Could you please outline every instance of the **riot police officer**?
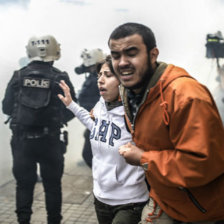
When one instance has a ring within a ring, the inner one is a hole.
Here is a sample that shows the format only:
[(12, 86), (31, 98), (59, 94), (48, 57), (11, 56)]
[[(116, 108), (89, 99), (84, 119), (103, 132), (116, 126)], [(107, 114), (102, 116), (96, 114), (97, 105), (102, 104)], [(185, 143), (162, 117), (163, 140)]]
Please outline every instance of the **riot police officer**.
[[(105, 59), (105, 55), (101, 49), (98, 48), (90, 50), (86, 49), (82, 50), (81, 56), (83, 63), (79, 66), (75, 68), (75, 72), (79, 75), (81, 74), (85, 74), (86, 76), (80, 92), (78, 96), (78, 101), (79, 105), (83, 107), (87, 110), (90, 111), (95, 105), (99, 98), (100, 97), (99, 92), (97, 85), (97, 79), (96, 64), (104, 59)], [(82, 151), (82, 156), (87, 165), (91, 168), (92, 166), (92, 152), (89, 138), (90, 132), (87, 128), (84, 132), (84, 136), (85, 140), (84, 145)]]
[(13, 158), (13, 174), (16, 180), (16, 211), (19, 224), (29, 224), (31, 219), (34, 188), (37, 178), (37, 164), (39, 163), (45, 194), (47, 217), (48, 224), (59, 224), (62, 218), (61, 211), (62, 197), (61, 182), (64, 166), (64, 154), (66, 150), (66, 132), (61, 133), (61, 128), (74, 117), (72, 113), (68, 111), (58, 98), (57, 95), (61, 91), (58, 84), (62, 79), (68, 84), (71, 90), (73, 99), (76, 100), (73, 86), (66, 72), (62, 72), (53, 66), (53, 61), (60, 59), (60, 46), (53, 36), (48, 35), (46, 36), (30, 38), (27, 47), (27, 53), (31, 62), (26, 66), (14, 72), (13, 76), (8, 84), (2, 104), (4, 113), (10, 116), (10, 127), (12, 131), (11, 145)]

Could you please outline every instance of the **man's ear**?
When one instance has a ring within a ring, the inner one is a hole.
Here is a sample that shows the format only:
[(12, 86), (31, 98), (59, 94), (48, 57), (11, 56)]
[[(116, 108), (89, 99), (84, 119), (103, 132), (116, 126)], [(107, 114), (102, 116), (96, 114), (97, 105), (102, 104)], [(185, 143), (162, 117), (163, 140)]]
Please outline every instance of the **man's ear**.
[(154, 47), (154, 48), (150, 50), (149, 54), (151, 63), (152, 64), (156, 63), (158, 55), (159, 55), (159, 51), (157, 47)]

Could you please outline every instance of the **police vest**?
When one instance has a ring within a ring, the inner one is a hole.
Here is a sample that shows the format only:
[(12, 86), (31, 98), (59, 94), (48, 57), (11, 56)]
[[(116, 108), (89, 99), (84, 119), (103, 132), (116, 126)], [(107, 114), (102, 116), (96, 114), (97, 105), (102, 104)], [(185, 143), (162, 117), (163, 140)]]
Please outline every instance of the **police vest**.
[(48, 71), (30, 71), (29, 69), (25, 70), (18, 71), (19, 81), (19, 90), (17, 98), (17, 102), (15, 108), (16, 123), (21, 125), (28, 126), (61, 126), (62, 120), (62, 104), (58, 98), (57, 95), (60, 88), (57, 83), (57, 79), (60, 73), (54, 72), (50, 70)]

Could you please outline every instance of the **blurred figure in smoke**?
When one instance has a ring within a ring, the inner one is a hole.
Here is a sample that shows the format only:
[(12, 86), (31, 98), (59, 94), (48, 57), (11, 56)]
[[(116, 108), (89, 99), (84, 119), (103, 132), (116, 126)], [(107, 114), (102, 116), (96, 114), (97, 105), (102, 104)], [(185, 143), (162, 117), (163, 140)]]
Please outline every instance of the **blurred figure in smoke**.
[[(83, 107), (87, 110), (90, 111), (95, 105), (99, 98), (100, 97), (99, 92), (97, 85), (97, 79), (96, 64), (101, 61), (105, 58), (105, 55), (101, 49), (94, 49), (90, 50), (84, 49), (81, 54), (81, 57), (83, 61), (83, 63), (79, 66), (74, 69), (76, 73), (76, 74), (80, 75), (81, 74), (85, 74), (86, 76), (85, 82), (84, 82), (81, 90), (78, 96), (78, 101), (79, 105)], [(85, 140), (82, 152), (82, 156), (87, 165), (91, 168), (92, 166), (92, 152), (89, 138), (90, 132), (87, 128), (84, 133), (84, 136)]]
[(214, 99), (217, 105), (220, 115), (222, 119), (223, 124), (224, 126), (224, 65), (223, 65), (219, 67), (218, 66), (217, 70), (219, 77), (218, 75), (218, 80), (219, 84), (213, 89), (212, 93), (214, 97)]
[(207, 39), (206, 48), (206, 57), (209, 59), (216, 60), (217, 66), (217, 71), (218, 75), (216, 79), (217, 80), (219, 84), (216, 87), (212, 92), (220, 114), (222, 119), (223, 125), (224, 123), (224, 64), (222, 65), (220, 65), (220, 60), (224, 58), (224, 38), (221, 31), (217, 31), (216, 33), (212, 34), (207, 34), (206, 41)]
[(22, 68), (28, 65), (29, 63), (30, 62), (28, 57), (22, 57), (20, 58), (18, 63), (19, 63), (20, 68)]

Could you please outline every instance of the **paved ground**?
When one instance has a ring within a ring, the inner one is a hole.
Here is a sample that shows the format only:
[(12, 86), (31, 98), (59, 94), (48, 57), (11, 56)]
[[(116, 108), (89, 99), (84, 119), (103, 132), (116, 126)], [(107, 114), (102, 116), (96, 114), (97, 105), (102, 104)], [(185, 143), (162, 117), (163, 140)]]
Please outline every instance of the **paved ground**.
[[(92, 180), (91, 171), (84, 163), (80, 162), (68, 167), (65, 171), (63, 178), (63, 204), (62, 211), (63, 219), (62, 224), (97, 224), (93, 203), (92, 186)], [(14, 212), (15, 208), (15, 181), (13, 180), (1, 186), (0, 187), (0, 224), (16, 224), (16, 217)], [(35, 189), (34, 201), (33, 206), (33, 213), (31, 223), (34, 224), (46, 224), (46, 215), (44, 199), (44, 194), (43, 190), (42, 183), (37, 183)]]

